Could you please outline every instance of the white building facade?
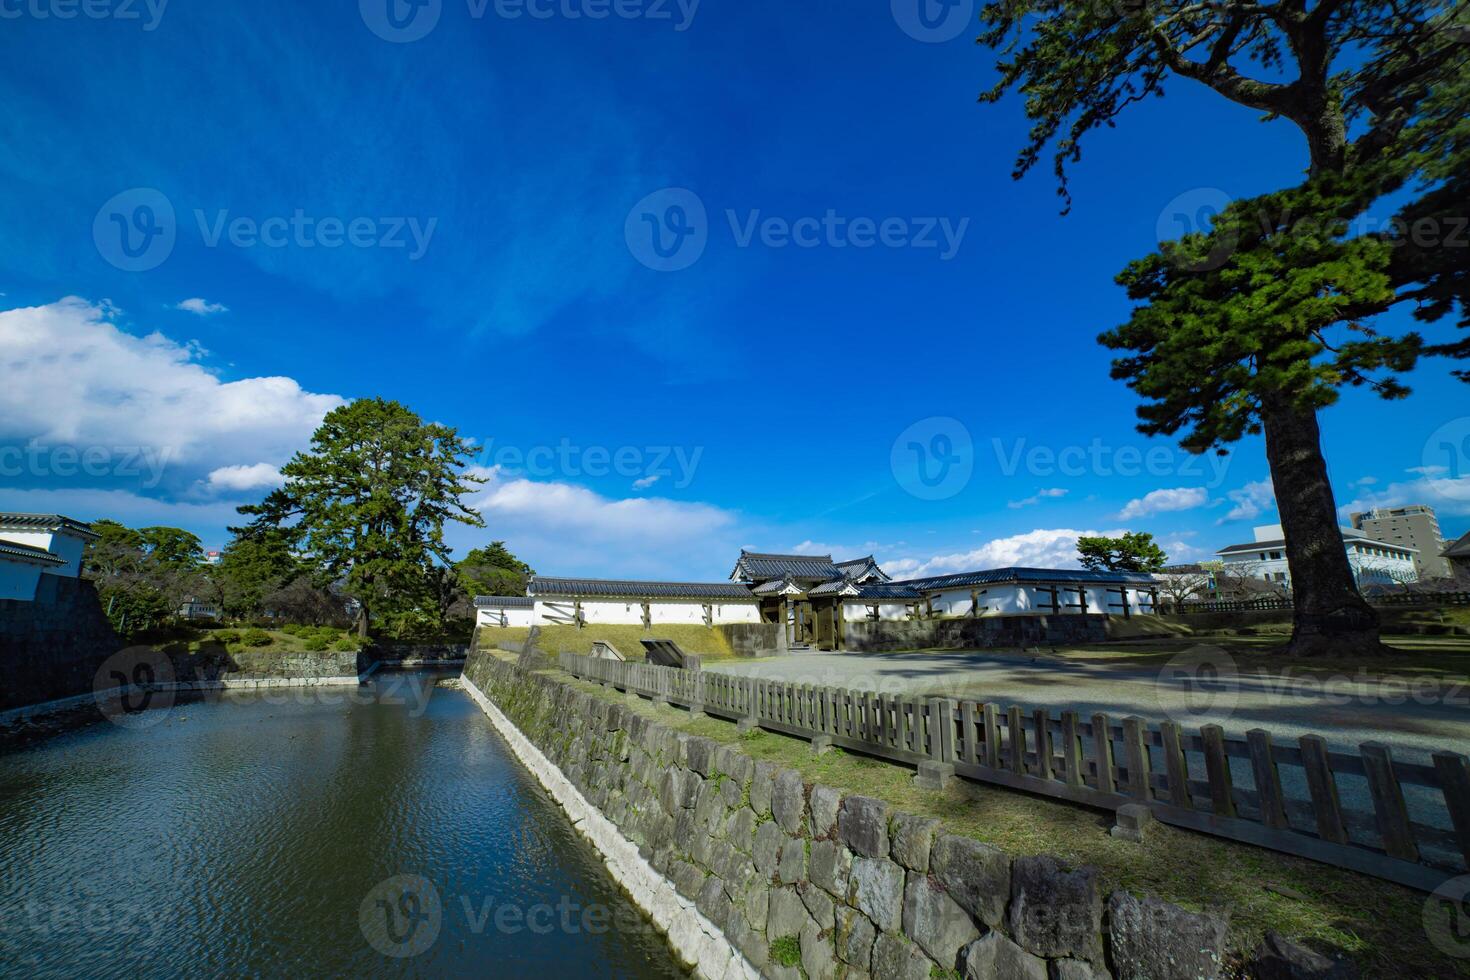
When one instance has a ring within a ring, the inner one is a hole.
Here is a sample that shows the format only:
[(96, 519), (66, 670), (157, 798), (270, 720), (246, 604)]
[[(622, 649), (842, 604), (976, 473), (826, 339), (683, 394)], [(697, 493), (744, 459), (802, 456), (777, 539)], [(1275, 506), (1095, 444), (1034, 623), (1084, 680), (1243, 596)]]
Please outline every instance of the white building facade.
[(835, 563), (830, 556), (784, 555), (742, 552), (728, 582), (692, 583), (533, 577), (525, 597), (476, 597), (477, 621), (481, 626), (638, 625), (651, 630), (662, 624), (717, 626), (760, 623), (784, 625), (790, 644), (840, 648), (845, 623), (959, 617), (1109, 614), (1124, 616), (1154, 613), (1158, 604), (1157, 584), (1150, 574), (1025, 568), (996, 569), (895, 582), (870, 557)]
[(88, 542), (99, 537), (87, 524), (59, 515), (19, 513), (0, 513), (0, 598), (34, 602), (42, 574), (73, 578), (80, 577), (85, 549)]
[[(1418, 581), (1417, 548), (1377, 540), (1354, 528), (1339, 527), (1346, 553), (1359, 587), (1411, 584)], [(1226, 568), (1237, 574), (1260, 579), (1289, 589), (1291, 584), (1284, 533), (1281, 524), (1254, 527), (1254, 541), (1230, 546), (1217, 552)]]

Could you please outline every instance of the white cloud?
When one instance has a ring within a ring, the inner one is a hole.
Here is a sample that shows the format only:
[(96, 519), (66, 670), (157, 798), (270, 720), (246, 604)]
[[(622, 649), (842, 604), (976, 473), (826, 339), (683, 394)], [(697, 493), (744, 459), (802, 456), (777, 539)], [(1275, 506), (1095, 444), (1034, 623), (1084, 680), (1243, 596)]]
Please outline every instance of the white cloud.
[(216, 492), (223, 491), (243, 491), (264, 488), (273, 488), (282, 485), (282, 475), (277, 467), (267, 463), (258, 463), (251, 465), (236, 465), (217, 468), (208, 474), (207, 481), (208, 489)]
[(310, 393), (288, 377), (257, 377), (225, 382), (198, 363), (200, 351), (156, 332), (142, 337), (123, 331), (113, 322), (116, 310), (70, 297), (44, 306), (0, 311), (0, 441), (109, 449), (138, 447), (170, 462), (165, 484), (179, 490), (222, 468), (282, 463), (306, 444), (325, 413), (345, 402), (339, 395)]
[(1440, 465), (1427, 465), (1407, 468), (1407, 472), (1415, 474), (1419, 476), (1432, 479), (1445, 476), (1449, 471), (1447, 467)]
[(1016, 501), (1009, 501), (1007, 506), (1012, 509), (1018, 509), (1037, 504), (1044, 499), (1053, 499), (1065, 496), (1069, 491), (1064, 488), (1048, 488), (1040, 490), (1036, 495)]
[(1365, 493), (1339, 507), (1339, 514), (1345, 519), (1353, 512), (1364, 511), (1377, 507), (1398, 507), (1413, 504), (1424, 504), (1434, 507), (1439, 515), (1470, 516), (1470, 475), (1453, 478), (1437, 475), (1449, 471), (1439, 467), (1424, 467), (1430, 473), (1416, 480), (1391, 483), (1381, 491)]
[(660, 473), (640, 478), (634, 481), (632, 487), (637, 490), (647, 489), (657, 483), (661, 477)]
[(1206, 505), (1209, 501), (1209, 493), (1205, 487), (1186, 488), (1158, 489), (1150, 492), (1143, 497), (1131, 500), (1125, 505), (1118, 515), (1119, 519), (1125, 520), (1148, 516), (1158, 513), (1179, 511), (1197, 508)]
[(1275, 505), (1275, 496), (1272, 481), (1269, 477), (1264, 480), (1246, 483), (1243, 487), (1228, 491), (1226, 495), (1234, 506), (1216, 524), (1229, 521), (1255, 518), (1268, 509), (1273, 509)]
[(1119, 529), (1102, 531), (1066, 529), (1037, 529), (1028, 532), (991, 540), (973, 550), (918, 559), (911, 558), (882, 561), (883, 569), (896, 578), (908, 578), (1011, 566), (1057, 568), (1079, 568), (1076, 548), (1078, 537), (1099, 535), (1116, 536), (1125, 532)]
[(201, 298), (196, 297), (183, 300), (176, 305), (175, 309), (204, 316), (228, 312), (228, 307), (222, 304), (209, 302)]
[(1353, 482), (1351, 485), (1357, 487), (1365, 487), (1374, 485), (1378, 483), (1377, 478), (1370, 476), (1365, 476)]
[(712, 505), (650, 497), (613, 499), (572, 483), (535, 481), (506, 475), (497, 467), (479, 468), (473, 473), (488, 481), (467, 503), (486, 520), (486, 530), (456, 528), (452, 535), (454, 545), (490, 537), (507, 540), (514, 551), (544, 574), (587, 574), (605, 577), (687, 575), (690, 566), (705, 566), (716, 580), (726, 572), (714, 571), (738, 551), (736, 514)]

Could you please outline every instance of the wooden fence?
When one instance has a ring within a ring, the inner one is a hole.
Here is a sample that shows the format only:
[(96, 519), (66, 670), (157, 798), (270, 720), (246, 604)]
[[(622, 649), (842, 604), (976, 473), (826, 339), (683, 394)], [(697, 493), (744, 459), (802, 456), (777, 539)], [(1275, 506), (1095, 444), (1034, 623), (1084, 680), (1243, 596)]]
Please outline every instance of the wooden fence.
[[(1274, 596), (1250, 600), (1218, 600), (1176, 603), (1170, 607), (1182, 614), (1218, 612), (1293, 610), (1293, 602), (1289, 597)], [(1425, 606), (1470, 605), (1470, 592), (1406, 592), (1365, 596), (1370, 605), (1381, 606)]]
[(1461, 753), (1435, 752), (1432, 766), (1395, 761), (1387, 744), (1364, 742), (1356, 754), (1330, 751), (1322, 737), (1308, 734), (1287, 745), (1260, 728), (1235, 738), (1213, 724), (1192, 732), (1171, 721), (1154, 727), (1136, 716), (1114, 721), (1105, 714), (1058, 713), (972, 701), (884, 694), (597, 659), (562, 652), (558, 663), (568, 673), (606, 686), (807, 739), (823, 738), (846, 749), (907, 764), (938, 763), (967, 778), (1105, 809), (1143, 802), (1161, 822), (1323, 862), (1428, 891), (1470, 868), (1470, 765)]

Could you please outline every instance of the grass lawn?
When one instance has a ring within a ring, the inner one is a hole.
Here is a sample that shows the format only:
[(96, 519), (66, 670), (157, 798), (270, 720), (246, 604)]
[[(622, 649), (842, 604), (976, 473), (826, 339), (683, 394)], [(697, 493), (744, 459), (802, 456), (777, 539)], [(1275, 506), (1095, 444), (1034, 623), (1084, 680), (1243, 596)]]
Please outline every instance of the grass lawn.
[(957, 780), (942, 793), (915, 787), (912, 769), (835, 749), (818, 759), (803, 740), (763, 731), (740, 737), (733, 723), (710, 717), (694, 721), (681, 709), (630, 699), (555, 671), (582, 691), (623, 703), (667, 726), (740, 746), (747, 754), (801, 771), (805, 780), (884, 799), (903, 811), (939, 818), (947, 831), (991, 843), (1014, 856), (1048, 853), (1072, 864), (1097, 867), (1107, 892), (1117, 888), (1155, 896), (1192, 909), (1226, 909), (1230, 915), (1230, 948), (1238, 954), (1249, 954), (1269, 928), (1310, 944), (1345, 950), (1356, 959), (1365, 976), (1470, 976), (1470, 962), (1445, 956), (1428, 943), (1422, 923), (1426, 898), (1413, 890), (1309, 861), (1174, 828), (1157, 826), (1143, 845), (1110, 837), (1110, 814), (993, 786)]
[[(641, 625), (590, 624), (581, 628), (566, 623), (540, 626), (539, 648), (553, 655), (564, 650), (583, 655), (590, 654), (594, 641), (610, 642), (627, 660), (644, 660), (646, 654), (639, 640), (646, 638), (671, 639), (688, 653), (699, 655), (709, 661), (734, 659), (735, 655), (721, 632), (704, 626), (682, 624), (658, 625), (646, 632)], [(479, 647), (493, 647), (502, 641), (519, 643), (524, 641), (529, 631), (529, 627), (480, 627)]]

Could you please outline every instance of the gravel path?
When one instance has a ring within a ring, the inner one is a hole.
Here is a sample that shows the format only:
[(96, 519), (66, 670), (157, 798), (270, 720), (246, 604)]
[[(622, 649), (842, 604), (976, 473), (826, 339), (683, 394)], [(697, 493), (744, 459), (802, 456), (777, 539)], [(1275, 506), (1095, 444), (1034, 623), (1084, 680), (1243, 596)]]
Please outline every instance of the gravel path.
[(1470, 754), (1470, 688), (1424, 679), (1374, 681), (1360, 677), (1283, 679), (1254, 673), (1236, 674), (1227, 655), (1178, 656), (1159, 668), (1042, 656), (968, 652), (892, 654), (823, 654), (712, 664), (706, 669), (786, 681), (884, 692), (959, 697), (1090, 714), (1101, 710), (1116, 718), (1137, 714), (1155, 723), (1171, 718), (1192, 729), (1215, 722), (1237, 737), (1256, 727), (1268, 729), (1279, 741), (1310, 733), (1322, 735), (1335, 749), (1354, 752), (1361, 742), (1373, 740), (1391, 744), (1397, 758), (1428, 763), (1430, 752), (1447, 749)]

